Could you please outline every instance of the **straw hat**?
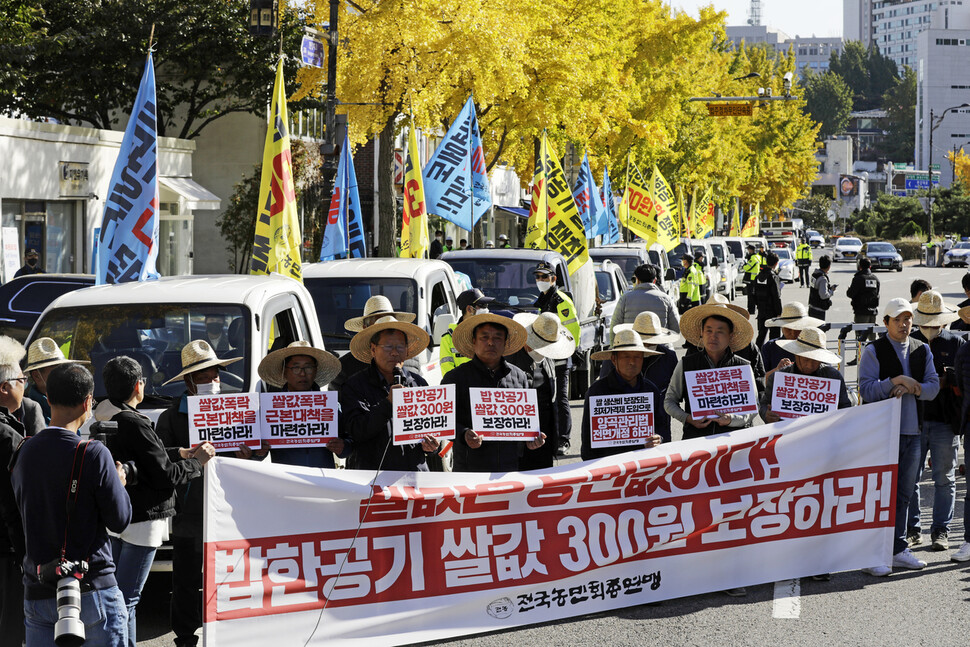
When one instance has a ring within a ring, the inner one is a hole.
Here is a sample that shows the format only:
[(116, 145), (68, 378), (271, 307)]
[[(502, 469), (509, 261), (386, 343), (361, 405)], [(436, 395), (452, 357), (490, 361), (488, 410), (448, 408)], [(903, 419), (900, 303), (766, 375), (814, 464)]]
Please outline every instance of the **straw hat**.
[(714, 293), (709, 298), (703, 305), (720, 305), (725, 306), (746, 318), (750, 318), (750, 313), (742, 306), (731, 303), (728, 298), (720, 294)]
[(825, 333), (816, 327), (808, 327), (801, 330), (797, 339), (780, 341), (776, 342), (781, 349), (806, 358), (819, 361), (826, 364), (836, 365), (840, 363), (841, 357), (825, 348), (827, 339)]
[(286, 360), (291, 357), (301, 355), (312, 357), (316, 361), (317, 369), (314, 381), (319, 386), (331, 383), (341, 370), (341, 364), (335, 356), (324, 350), (313, 347), (307, 341), (297, 341), (290, 344), (285, 348), (274, 351), (266, 355), (260, 362), (257, 369), (258, 376), (265, 382), (277, 388), (284, 386), (286, 382), (283, 374)]
[(27, 352), (27, 365), (24, 369), (25, 372), (66, 363), (75, 363), (88, 364), (88, 361), (72, 360), (66, 359), (63, 353), (54, 340), (48, 337), (41, 337), (31, 343)]
[(781, 313), (778, 317), (765, 321), (765, 327), (780, 327), (799, 331), (810, 327), (815, 329), (825, 323), (822, 320), (808, 316), (808, 310), (806, 306), (799, 302), (791, 302), (784, 305)]
[(554, 360), (566, 359), (572, 356), (576, 348), (575, 341), (570, 332), (563, 327), (558, 316), (550, 312), (540, 314), (528, 313), (518, 313), (512, 319), (523, 326), (527, 332), (526, 345), (539, 354)]
[(754, 336), (754, 331), (747, 317), (726, 305), (706, 304), (689, 309), (682, 315), (680, 323), (682, 336), (690, 343), (698, 347), (702, 346), (701, 340), (702, 324), (703, 320), (710, 316), (715, 315), (728, 319), (733, 323), (733, 331), (729, 344), (732, 351), (737, 351), (749, 345)]
[(615, 333), (611, 348), (593, 353), (590, 359), (599, 361), (611, 359), (612, 353), (617, 352), (641, 352), (645, 357), (653, 355), (661, 355), (661, 352), (647, 349), (641, 336), (632, 329), (621, 330)]
[(521, 324), (510, 318), (491, 313), (483, 313), (466, 318), (456, 326), (452, 334), (454, 346), (463, 356), (471, 358), (475, 356), (473, 340), (473, 332), (477, 326), (487, 323), (493, 323), (506, 329), (508, 336), (506, 342), (505, 356), (512, 355), (525, 345), (528, 335), (525, 328)]
[(184, 346), (181, 351), (182, 372), (163, 383), (163, 386), (176, 381), (192, 373), (214, 366), (224, 367), (243, 359), (242, 357), (225, 359), (220, 359), (210, 345), (205, 340), (193, 340)]
[(960, 316), (957, 311), (943, 302), (942, 296), (937, 290), (927, 290), (921, 294), (913, 315), (913, 325), (920, 326), (944, 326), (957, 320)]
[(958, 314), (961, 320), (965, 323), (970, 325), (970, 306), (966, 306), (959, 309)]
[(369, 364), (373, 357), (370, 348), (371, 341), (377, 333), (388, 329), (397, 330), (403, 333), (407, 340), (407, 349), (402, 360), (413, 358), (428, 347), (430, 342), (430, 336), (421, 328), (411, 323), (402, 321), (390, 315), (382, 317), (365, 329), (355, 334), (350, 343), (350, 349), (353, 356), (362, 362)]
[(633, 330), (641, 335), (645, 344), (672, 344), (679, 340), (680, 334), (660, 326), (660, 318), (653, 312), (649, 311), (645, 311), (638, 314), (633, 324), (619, 324), (614, 327), (614, 335), (624, 330)]
[(364, 307), (362, 316), (349, 319), (345, 322), (345, 329), (352, 332), (359, 332), (365, 328), (364, 320), (372, 317), (378, 318), (388, 316), (392, 316), (401, 321), (412, 323), (416, 318), (416, 314), (412, 313), (394, 311), (389, 299), (383, 295), (376, 295), (369, 298), (366, 302)]

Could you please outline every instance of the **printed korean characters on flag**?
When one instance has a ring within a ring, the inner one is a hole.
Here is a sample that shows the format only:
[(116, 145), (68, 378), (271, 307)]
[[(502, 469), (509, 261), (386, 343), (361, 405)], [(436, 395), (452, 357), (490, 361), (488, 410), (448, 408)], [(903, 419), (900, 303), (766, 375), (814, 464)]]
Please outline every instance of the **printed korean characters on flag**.
[(656, 219), (652, 200), (650, 196), (650, 186), (634, 163), (628, 160), (627, 185), (620, 207), (620, 222), (630, 231), (643, 238), (648, 246), (657, 241)]
[(679, 228), (679, 236), (682, 238), (691, 238), (691, 234), (692, 230), (690, 222), (690, 211), (686, 208), (684, 194), (682, 187), (678, 185), (676, 190), (677, 194), (678, 208), (680, 216), (680, 220), (678, 224)]
[(771, 410), (783, 418), (793, 418), (822, 413), (829, 413), (838, 409), (838, 405), (841, 382), (837, 379), (784, 373), (779, 371), (775, 373), (771, 398)]
[(692, 201), (691, 207), (694, 230), (693, 238), (701, 239), (713, 232), (714, 226), (714, 204), (711, 198), (712, 190), (708, 187), (700, 199)]
[(191, 448), (209, 441), (217, 451), (236, 450), (241, 444), (257, 450), (261, 445), (259, 393), (246, 393), (228, 394), (188, 396), (189, 436)]
[(591, 448), (597, 448), (636, 445), (643, 445), (648, 437), (654, 435), (654, 409), (653, 393), (590, 396), (590, 422)]
[(891, 558), (899, 429), (900, 400), (892, 400), (841, 410), (824, 417), (806, 417), (534, 472), (497, 474), (323, 470), (217, 458), (207, 466), (204, 544), (204, 640), (208, 647), (244, 644), (391, 645), (426, 642), (541, 623), (720, 590), (888, 563)]
[(752, 206), (750, 214), (742, 230), (741, 235), (743, 237), (756, 237), (760, 235), (760, 203)]
[(616, 200), (613, 192), (610, 178), (608, 168), (604, 168), (604, 176), (601, 194), (604, 204), (604, 210), (597, 224), (597, 234), (602, 236), (602, 244), (612, 244), (620, 241), (620, 237), (619, 222), (617, 218)]
[(405, 162), (404, 185), (403, 193), (404, 199), (402, 216), (401, 247), (400, 256), (404, 258), (424, 258), (429, 246), (428, 223), (425, 200), (423, 176), (420, 165), (416, 131), (412, 119), (409, 131), (408, 153)]
[(678, 234), (679, 208), (672, 189), (656, 165), (654, 165), (650, 188), (650, 197), (653, 205), (654, 229), (656, 233), (656, 242), (662, 245), (668, 253), (679, 245)]
[(261, 438), (272, 447), (319, 447), (338, 437), (338, 393), (334, 391), (309, 391), (307, 392), (276, 392), (259, 394)]
[(504, 389), (470, 388), (469, 393), (473, 429), (484, 439), (501, 441), (536, 440), (540, 434), (537, 394), (535, 389)]
[(340, 157), (326, 225), (320, 251), (320, 261), (325, 261), (348, 257), (353, 258), (363, 258), (367, 256), (364, 241), (362, 220), (357, 180), (348, 135), (346, 135), (340, 151)]
[(746, 365), (684, 372), (692, 416), (699, 418), (715, 418), (722, 414), (741, 414), (756, 413), (758, 408), (756, 385), (751, 365)]
[(424, 437), (429, 436), (443, 440), (454, 440), (456, 427), (454, 406), (455, 396), (455, 385), (393, 389), (392, 414), (393, 445), (402, 445), (420, 442)]
[(598, 233), (598, 228), (605, 209), (600, 192), (596, 186), (589, 163), (588, 155), (584, 153), (580, 171), (573, 192), (574, 201), (583, 223), (587, 239), (593, 239)]

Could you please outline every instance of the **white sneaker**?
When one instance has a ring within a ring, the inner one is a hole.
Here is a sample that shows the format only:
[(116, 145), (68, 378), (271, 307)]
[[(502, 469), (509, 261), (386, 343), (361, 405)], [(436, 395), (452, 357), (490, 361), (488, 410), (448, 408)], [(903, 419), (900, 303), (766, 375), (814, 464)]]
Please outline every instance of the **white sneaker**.
[(863, 573), (878, 577), (886, 577), (892, 573), (892, 567), (881, 565), (883, 566), (879, 566), (869, 567), (861, 569)]
[(960, 547), (955, 553), (951, 554), (951, 561), (962, 562), (970, 561), (970, 542), (963, 542)]
[(893, 556), (892, 566), (916, 570), (924, 568), (927, 564), (926, 562), (919, 559), (907, 548)]

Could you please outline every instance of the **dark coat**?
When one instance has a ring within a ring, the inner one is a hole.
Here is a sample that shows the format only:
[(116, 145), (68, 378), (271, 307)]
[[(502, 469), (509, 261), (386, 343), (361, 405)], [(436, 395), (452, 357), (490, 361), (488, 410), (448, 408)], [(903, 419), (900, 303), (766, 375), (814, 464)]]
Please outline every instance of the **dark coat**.
[(555, 454), (559, 444), (558, 417), (555, 363), (546, 357), (542, 362), (535, 362), (524, 348), (509, 357), (507, 360), (524, 371), (529, 381), (529, 388), (536, 388), (539, 407), (539, 419), (541, 432), (546, 435), (545, 444), (538, 449), (524, 452), (519, 461), (519, 470), (523, 471), (553, 467), (555, 460)]
[[(172, 529), (172, 536), (201, 539), (203, 530), (203, 519), (205, 478), (204, 473), (201, 477), (179, 484), (176, 488), (176, 498), (175, 502), (176, 514), (173, 520)], [(164, 447), (189, 447), (189, 424), (187, 408), (187, 397), (184, 395), (174, 401), (172, 405), (161, 414), (156, 425), (156, 432)]]
[(878, 278), (870, 271), (858, 270), (854, 275), (846, 294), (850, 298), (853, 311), (855, 315), (867, 315), (874, 316), (878, 315), (879, 297), (880, 284)]
[[(643, 393), (654, 393), (654, 410), (663, 409), (663, 398), (657, 386), (652, 382), (644, 378), (642, 374), (638, 375), (637, 384), (632, 386), (618, 376), (614, 368), (606, 377), (596, 380), (587, 390), (584, 406), (581, 436), (582, 440), (581, 455), (582, 460), (591, 460), (645, 448), (644, 444), (594, 448), (591, 447), (590, 403), (591, 397), (595, 396)], [(668, 417), (668, 437), (669, 435), (669, 415)], [(657, 417), (655, 412), (655, 428)]]

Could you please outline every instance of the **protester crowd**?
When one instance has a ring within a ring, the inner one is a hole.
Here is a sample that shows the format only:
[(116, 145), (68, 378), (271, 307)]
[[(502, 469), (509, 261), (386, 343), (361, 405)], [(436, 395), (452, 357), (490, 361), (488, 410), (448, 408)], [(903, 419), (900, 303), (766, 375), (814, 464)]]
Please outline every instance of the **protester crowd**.
[[(678, 304), (658, 287), (659, 268), (644, 264), (634, 271), (634, 286), (619, 299), (610, 327), (610, 347), (593, 355), (603, 370), (586, 392), (578, 452), (585, 461), (672, 441), (671, 419), (681, 422), (683, 439), (703, 437), (780, 420), (770, 398), (781, 373), (838, 380), (838, 408), (893, 398), (902, 400), (893, 556), (890, 562), (863, 569), (874, 576), (927, 566), (909, 549), (923, 541), (918, 484), (928, 454), (931, 458), (934, 487), (929, 540), (935, 550), (947, 550), (953, 521), (958, 440), (970, 405), (960, 394), (970, 375), (970, 345), (948, 329), (970, 325), (970, 273), (963, 278), (968, 300), (952, 308), (925, 282), (914, 283), (911, 298), (892, 298), (880, 305), (878, 284), (864, 258), (848, 292), (857, 322), (884, 325), (887, 332), (864, 346), (859, 358), (858, 395), (851, 392), (838, 368), (842, 358), (829, 350), (824, 319), (836, 287), (828, 282), (829, 258), (823, 257), (814, 273), (801, 272), (811, 291), (808, 304), (782, 302), (776, 273), (777, 255), (751, 250), (744, 268), (748, 299), (746, 309), (716, 294), (706, 297), (700, 260), (686, 255)], [(5, 524), (0, 537), (0, 645), (50, 645), (58, 617), (57, 580), (78, 570), (81, 616), (90, 645), (135, 645), (137, 604), (158, 547), (170, 540), (173, 548), (172, 628), (178, 645), (195, 645), (202, 622), (203, 504), (205, 466), (216, 453), (210, 443), (190, 446), (188, 397), (220, 393), (220, 371), (243, 358), (222, 358), (207, 340), (192, 341), (181, 350), (182, 371), (170, 381), (184, 383), (184, 392), (153, 422), (138, 411), (148, 377), (137, 361), (121, 355), (105, 364), (101, 377), (108, 397), (94, 406), (94, 381), (84, 362), (67, 360), (52, 338), (36, 339), (27, 350), (10, 338), (0, 336), (0, 461), (10, 466), (9, 478), (0, 478), (0, 506)], [(383, 295), (369, 298), (361, 315), (344, 322), (352, 337), (349, 354), (341, 358), (301, 340), (269, 353), (259, 362), (257, 391), (303, 392), (333, 389), (339, 393), (339, 438), (314, 448), (241, 447), (225, 456), (316, 468), (334, 468), (341, 458), (349, 469), (416, 471), (442, 470), (442, 457), (452, 451), (454, 471), (501, 473), (553, 467), (556, 455), (569, 447), (568, 361), (576, 349), (579, 321), (570, 297), (557, 289), (553, 269), (541, 262), (533, 272), (540, 294), (532, 314), (491, 311), (497, 304), (476, 289), (458, 296), (461, 318), (441, 339), (442, 384), (455, 385), (456, 434), (453, 443), (429, 435), (411, 445), (392, 444), (392, 402), (395, 390), (427, 385), (408, 364), (431, 343), (427, 332), (413, 323), (415, 314), (395, 311)], [(489, 441), (473, 423), (470, 389), (537, 389), (540, 432), (532, 441)], [(647, 394), (654, 396), (654, 433), (637, 446), (592, 446), (589, 405), (595, 396)], [(687, 391), (687, 377), (693, 372), (725, 367), (750, 367), (758, 395), (758, 413), (695, 415)], [(951, 559), (970, 561), (970, 520), (965, 520), (965, 539)], [(93, 416), (100, 441), (83, 442), (79, 429)], [(745, 595), (744, 589), (729, 589), (728, 595)]]

